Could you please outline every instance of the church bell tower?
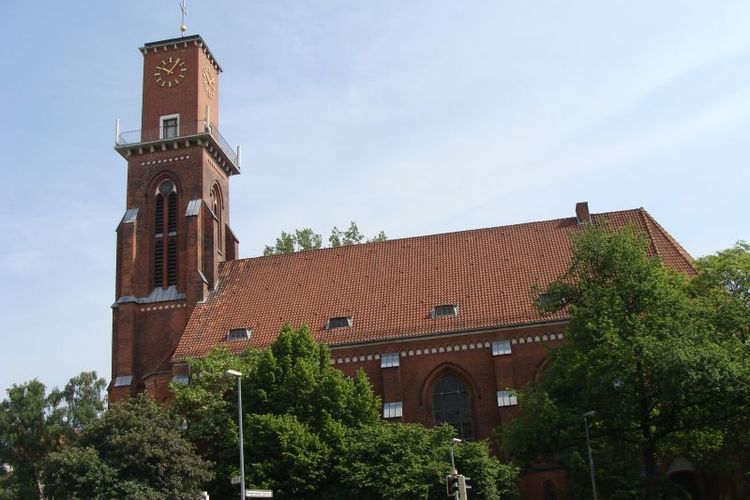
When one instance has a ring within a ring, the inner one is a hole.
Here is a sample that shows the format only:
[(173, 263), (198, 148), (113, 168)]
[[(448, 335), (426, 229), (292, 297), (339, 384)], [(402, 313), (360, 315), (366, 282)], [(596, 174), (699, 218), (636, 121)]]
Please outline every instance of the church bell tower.
[(113, 305), (112, 380), (109, 389), (111, 402), (144, 391), (159, 402), (169, 398), (169, 383), (173, 378), (171, 359), (194, 305), (215, 287), (219, 263), (237, 258), (238, 242), (229, 226), (229, 177), (239, 173), (239, 148), (233, 150), (219, 132), (218, 91), (221, 68), (201, 37), (196, 35), (148, 43), (140, 49), (144, 57), (141, 130), (121, 132), (118, 123), (115, 148), (127, 161), (127, 189), (125, 213), (117, 228), (116, 300)]

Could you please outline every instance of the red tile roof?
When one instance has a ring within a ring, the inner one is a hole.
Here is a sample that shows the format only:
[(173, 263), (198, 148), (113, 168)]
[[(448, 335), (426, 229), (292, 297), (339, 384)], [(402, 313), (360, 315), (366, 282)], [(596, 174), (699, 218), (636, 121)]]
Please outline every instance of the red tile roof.
[[(221, 266), (219, 287), (195, 307), (172, 361), (206, 355), (212, 347), (223, 344), (237, 352), (249, 346), (264, 347), (272, 343), (285, 321), (295, 325), (307, 323), (316, 339), (332, 345), (378, 341), (406, 337), (517, 325), (565, 317), (561, 314), (542, 318), (534, 307), (532, 290), (535, 285), (544, 287), (566, 270), (571, 258), (569, 234), (581, 228), (574, 217), (562, 219), (393, 240), (382, 242), (231, 261)], [(652, 250), (669, 266), (693, 274), (692, 258), (644, 209), (592, 214), (594, 224), (616, 226), (635, 225), (649, 236)], [(432, 307), (444, 304), (458, 304), (458, 317), (431, 319)], [(251, 340), (226, 342), (226, 334), (231, 328), (252, 328)], [(333, 317), (353, 317), (352, 327), (326, 330), (326, 322)]]

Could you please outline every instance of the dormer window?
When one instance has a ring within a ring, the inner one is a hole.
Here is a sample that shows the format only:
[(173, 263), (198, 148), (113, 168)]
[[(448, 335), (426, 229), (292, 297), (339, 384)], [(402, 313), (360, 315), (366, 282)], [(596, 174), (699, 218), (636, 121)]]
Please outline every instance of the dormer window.
[(328, 320), (326, 325), (326, 329), (329, 330), (337, 328), (344, 328), (351, 327), (353, 323), (352, 317), (333, 317)]
[(458, 306), (454, 304), (444, 304), (442, 305), (438, 305), (434, 307), (431, 313), (431, 316), (433, 319), (443, 317), (456, 317), (458, 313)]
[(251, 338), (252, 330), (248, 328), (240, 328), (238, 329), (230, 329), (227, 335), (227, 341), (248, 340)]
[(538, 297), (537, 298), (537, 305), (541, 306), (545, 306), (551, 304), (553, 299), (552, 298), (551, 294), (547, 293), (540, 293)]

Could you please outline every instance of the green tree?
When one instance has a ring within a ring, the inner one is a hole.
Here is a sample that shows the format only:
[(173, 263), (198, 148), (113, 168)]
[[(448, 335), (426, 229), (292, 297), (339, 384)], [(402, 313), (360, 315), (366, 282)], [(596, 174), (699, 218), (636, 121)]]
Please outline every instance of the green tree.
[[(362, 372), (351, 380), (331, 366), (329, 350), (313, 340), (307, 327), (296, 329), (287, 324), (269, 349), (234, 355), (217, 348), (204, 358), (190, 361), (192, 380), (190, 385), (175, 386), (176, 395), (173, 409), (187, 424), (186, 436), (195, 444), (205, 457), (217, 464), (217, 478), (207, 488), (215, 495), (230, 495), (229, 477), (237, 472), (236, 385), (223, 374), (228, 368), (243, 372), (243, 408), (251, 413), (247, 421), (254, 422), (252, 415), (292, 416), (299, 425), (268, 419), (256, 422), (256, 430), (260, 424), (276, 428), (276, 434), (270, 429), (262, 435), (272, 441), (285, 431), (289, 440), (303, 442), (308, 438), (294, 433), (304, 426), (305, 432), (314, 434), (327, 444), (342, 439), (345, 427), (377, 423), (380, 409), (378, 400), (373, 394), (366, 376)], [(284, 491), (297, 491), (292, 484), (301, 480), (287, 474), (280, 468), (258, 466), (253, 469), (249, 467), (248, 483), (284, 485)], [(247, 456), (252, 456), (252, 450), (264, 446), (248, 434)]]
[(705, 310), (707, 314), (713, 313), (713, 319), (715, 323), (721, 325), (722, 332), (736, 337), (745, 344), (746, 349), (750, 349), (750, 244), (740, 240), (733, 247), (699, 259), (695, 264), (701, 274), (692, 282), (692, 290), (695, 295), (704, 297), (709, 307)]
[[(445, 498), (445, 476), (450, 473), (449, 444), (455, 430), (447, 424), (429, 429), (417, 424), (382, 424), (363, 427), (350, 432), (334, 468), (334, 473), (340, 478), (340, 482), (330, 494), (330, 498), (344, 499), (355, 498), (382, 499), (420, 499)], [(459, 471), (473, 480), (471, 498), (494, 500), (515, 498), (518, 470), (513, 466), (502, 464), (490, 454), (487, 441), (461, 443), (454, 447), (456, 465)]]
[[(333, 367), (327, 347), (312, 338), (307, 327), (296, 329), (286, 325), (269, 349), (236, 355), (217, 349), (204, 359), (190, 361), (192, 380), (189, 385), (176, 386), (175, 412), (188, 423), (186, 433), (207, 458), (217, 463), (217, 479), (205, 488), (213, 495), (224, 498), (236, 494), (236, 487), (230, 487), (229, 476), (238, 473), (235, 382), (224, 377), (224, 370), (231, 368), (242, 372), (243, 408), (245, 412), (245, 448), (247, 481), (249, 485), (272, 488), (276, 498), (302, 499), (329, 498), (432, 498), (444, 489), (444, 476), (449, 472), (448, 444), (452, 432), (450, 428), (429, 429), (416, 425), (386, 424), (380, 418), (380, 403), (363, 372), (350, 379)], [(509, 497), (514, 488), (517, 471), (512, 467), (503, 465), (490, 456), (486, 442), (466, 445), (466, 469), (477, 478), (476, 498), (496, 499)]]
[(738, 338), (723, 333), (703, 295), (692, 294), (689, 278), (666, 269), (658, 258), (649, 256), (647, 239), (630, 229), (611, 231), (589, 227), (573, 240), (574, 257), (568, 271), (548, 288), (542, 310), (555, 311), (566, 309), (570, 317), (565, 345), (553, 351), (542, 381), (521, 394), (522, 416), (508, 425), (501, 437), (504, 448), (523, 463), (546, 458), (562, 460), (569, 466), (573, 493), (583, 495), (587, 487), (582, 414), (593, 409), (598, 412), (591, 425), (603, 498), (653, 498), (672, 487), (659, 473), (660, 462), (676, 453), (686, 453), (698, 462), (720, 450), (728, 437), (728, 425), (747, 412), (750, 393), (749, 359)]
[(180, 435), (178, 422), (168, 412), (144, 395), (117, 403), (101, 418), (84, 429), (77, 442), (58, 452), (51, 453), (45, 463), (43, 474), (46, 496), (59, 499), (118, 498), (148, 499), (193, 498), (197, 496), (201, 484), (211, 478), (210, 464), (196, 455), (191, 444)]
[[(314, 250), (322, 247), (322, 236), (309, 228), (297, 229), (292, 233), (282, 232), (273, 246), (264, 246), (263, 256), (291, 253), (301, 251)], [(387, 240), (386, 234), (381, 229), (373, 238), (368, 239), (360, 232), (356, 223), (352, 221), (347, 229), (343, 231), (334, 226), (329, 237), (329, 243), (330, 247), (337, 247), (357, 244), (365, 242), (378, 242)]]
[(55, 407), (56, 415), (69, 428), (77, 431), (84, 428), (98, 419), (106, 408), (106, 398), (105, 394), (106, 382), (103, 378), (99, 378), (95, 371), (82, 373), (70, 379), (62, 391), (55, 387), (48, 397), (49, 401)]
[(8, 397), (0, 405), (0, 464), (10, 466), (10, 471), (4, 479), (4, 488), (13, 492), (19, 498), (41, 498), (40, 465), (47, 454), (58, 447), (61, 434), (61, 428), (47, 418), (52, 410), (45, 394), (45, 385), (36, 380), (19, 385), (14, 385), (7, 390)]
[(20, 385), (14, 385), (6, 391), (8, 396), (0, 405), (0, 464), (6, 465), (9, 469), (2, 468), (0, 475), (0, 497), (39, 498), (41, 494), (41, 464), (48, 454), (60, 448), (62, 444), (76, 439), (76, 432), (96, 419), (104, 407), (104, 380), (97, 377), (95, 372), (84, 372), (71, 379), (63, 390), (55, 388), (47, 396), (45, 386), (36, 379)]

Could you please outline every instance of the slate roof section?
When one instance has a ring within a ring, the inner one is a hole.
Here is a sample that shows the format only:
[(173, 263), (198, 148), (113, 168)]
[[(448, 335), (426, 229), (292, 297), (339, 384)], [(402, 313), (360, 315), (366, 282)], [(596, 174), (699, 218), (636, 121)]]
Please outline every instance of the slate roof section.
[[(535, 285), (544, 287), (566, 270), (571, 258), (570, 233), (582, 230), (575, 217), (561, 219), (392, 240), (382, 242), (231, 261), (220, 267), (219, 287), (194, 309), (172, 361), (204, 356), (216, 345), (224, 345), (235, 352), (250, 347), (266, 347), (274, 340), (285, 321), (294, 325), (309, 324), (315, 338), (331, 345), (356, 344), (418, 336), (506, 327), (565, 318), (563, 313), (542, 318), (535, 308), (532, 290)], [(653, 251), (669, 266), (686, 273), (694, 273), (692, 259), (643, 208), (591, 215), (595, 224), (616, 227), (632, 225), (647, 233)], [(431, 309), (439, 304), (457, 304), (460, 310), (459, 316), (431, 319)], [(253, 328), (252, 340), (229, 343), (225, 341), (228, 330), (241, 327)], [(326, 322), (333, 317), (353, 317), (351, 328), (326, 330)]]

